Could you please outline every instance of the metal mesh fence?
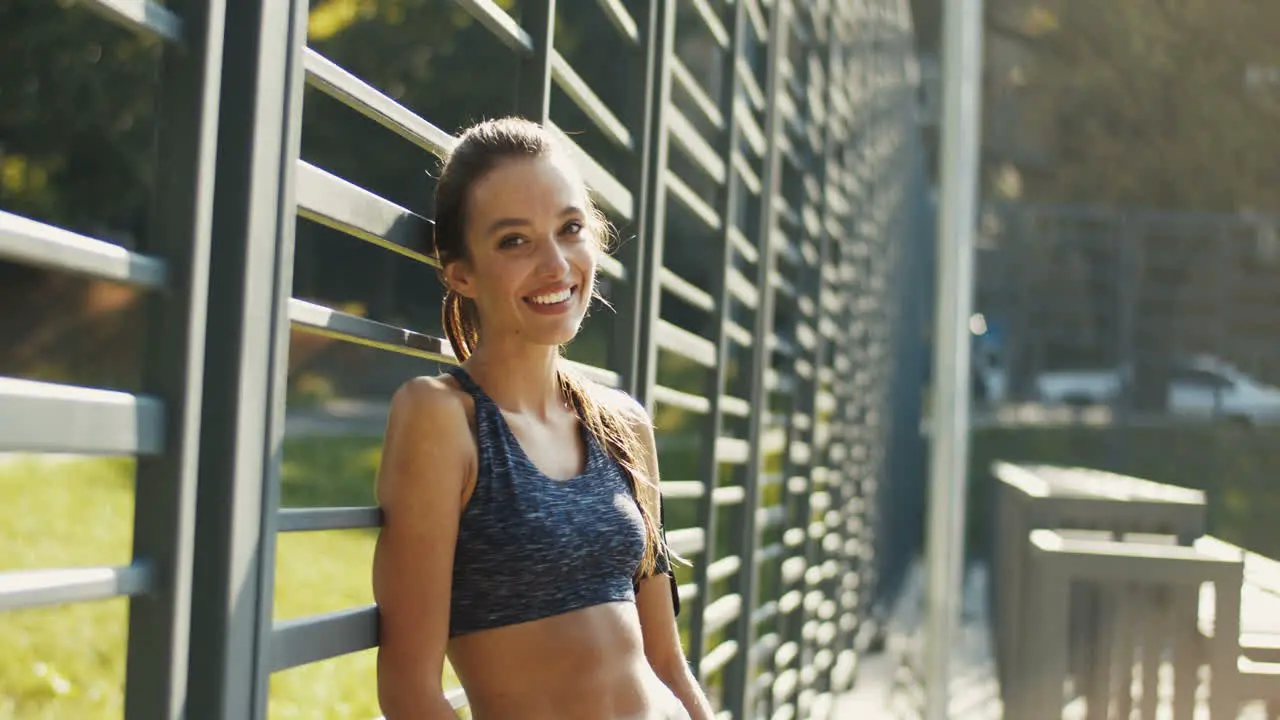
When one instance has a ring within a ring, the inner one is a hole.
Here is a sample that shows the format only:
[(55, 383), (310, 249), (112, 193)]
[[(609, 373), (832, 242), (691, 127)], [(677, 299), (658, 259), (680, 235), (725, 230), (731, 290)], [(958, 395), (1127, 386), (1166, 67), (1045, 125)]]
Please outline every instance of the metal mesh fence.
[[(447, 130), (480, 116), (517, 113), (548, 124), (576, 156), (593, 193), (623, 240), (601, 269), (613, 313), (595, 312), (569, 356), (590, 378), (634, 393), (656, 418), (669, 543), (695, 563), (680, 572), (681, 628), (691, 662), (724, 717), (820, 717), (852, 680), (879, 578), (896, 573), (913, 536), (901, 509), (913, 496), (889, 478), (919, 476), (919, 388), (927, 274), (911, 26), (905, 1), (709, 0), (413, 3), (363, 25), (357, 38), (334, 31), (333, 3), (178, 0), (163, 3), (96, 0), (80, 4), (164, 45), (155, 211), (146, 246), (132, 249), (6, 212), (0, 213), (0, 258), (14, 264), (132, 284), (154, 293), (141, 392), (110, 391), (14, 376), (0, 379), (0, 450), (134, 455), (138, 458), (132, 565), (0, 573), (0, 608), (17, 609), (124, 595), (130, 598), (126, 717), (265, 717), (271, 679), (282, 671), (369, 649), (376, 643), (376, 610), (371, 604), (285, 618), (274, 606), (285, 536), (378, 527), (379, 511), (367, 501), (340, 503), (291, 485), (289, 438), (332, 422), (349, 427), (350, 413), (308, 414), (302, 400), (319, 357), (361, 347), (360, 361), (329, 378), (366, 400), (453, 359), (435, 317), (439, 293), (430, 250), (430, 176), (422, 172), (455, 141)], [(458, 74), (413, 87), (416, 72), (438, 55)], [(415, 23), (423, 37), (403, 48), (395, 28)], [(391, 54), (407, 59), (392, 72), (382, 66)], [(372, 426), (386, 414), (373, 401)]]

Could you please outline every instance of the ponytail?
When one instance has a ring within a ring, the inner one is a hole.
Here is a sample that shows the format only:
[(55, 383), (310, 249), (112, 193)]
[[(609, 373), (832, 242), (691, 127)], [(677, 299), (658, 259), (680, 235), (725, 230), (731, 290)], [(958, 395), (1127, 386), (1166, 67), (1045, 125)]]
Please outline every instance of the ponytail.
[(442, 308), (442, 325), (458, 363), (462, 362), (472, 355), (478, 343), (477, 322), (474, 305), (452, 290), (446, 290)]

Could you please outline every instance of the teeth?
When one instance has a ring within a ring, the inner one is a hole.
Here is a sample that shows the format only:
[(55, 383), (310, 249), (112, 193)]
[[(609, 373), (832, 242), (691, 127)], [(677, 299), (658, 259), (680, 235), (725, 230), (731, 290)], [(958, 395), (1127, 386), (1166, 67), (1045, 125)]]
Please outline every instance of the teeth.
[(550, 294), (531, 297), (530, 301), (537, 304), (554, 304), (563, 302), (569, 299), (571, 295), (571, 288), (567, 288), (559, 292)]

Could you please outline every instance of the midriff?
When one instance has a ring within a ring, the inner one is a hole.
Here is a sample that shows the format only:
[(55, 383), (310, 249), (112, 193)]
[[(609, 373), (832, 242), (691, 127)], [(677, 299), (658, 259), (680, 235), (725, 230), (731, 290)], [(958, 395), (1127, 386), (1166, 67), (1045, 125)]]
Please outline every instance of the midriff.
[(597, 605), (541, 619), (455, 637), (449, 641), (448, 657), (467, 693), (473, 720), (687, 720), (688, 715), (674, 694), (662, 683), (645, 658), (638, 614), (634, 602), (616, 602)]

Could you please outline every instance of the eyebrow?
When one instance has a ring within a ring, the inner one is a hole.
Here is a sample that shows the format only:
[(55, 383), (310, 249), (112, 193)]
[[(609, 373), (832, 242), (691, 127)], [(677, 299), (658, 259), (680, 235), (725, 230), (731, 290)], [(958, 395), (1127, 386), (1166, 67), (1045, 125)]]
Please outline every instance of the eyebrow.
[[(492, 234), (501, 230), (526, 226), (531, 223), (526, 219), (520, 218), (502, 218), (491, 224), (487, 230), (487, 234)], [(564, 217), (572, 215), (586, 215), (585, 211), (580, 207), (576, 205), (570, 205), (561, 210), (559, 217)]]

